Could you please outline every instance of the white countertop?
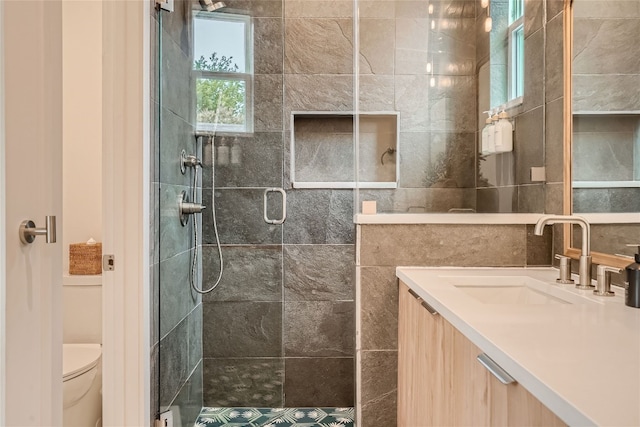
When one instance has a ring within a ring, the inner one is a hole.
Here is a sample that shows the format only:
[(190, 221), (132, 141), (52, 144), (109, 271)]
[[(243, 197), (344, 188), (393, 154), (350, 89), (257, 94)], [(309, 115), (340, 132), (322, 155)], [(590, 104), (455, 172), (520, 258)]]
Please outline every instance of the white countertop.
[[(605, 426), (640, 426), (640, 309), (624, 306), (624, 290), (614, 287), (617, 296), (606, 298), (594, 296), (592, 291), (579, 291), (572, 285), (556, 285), (557, 270), (546, 268), (446, 268), (397, 267), (396, 275), (454, 326), (565, 422), (572, 426), (594, 425)], [(545, 290), (560, 295), (568, 293), (580, 304), (485, 304), (454, 285), (469, 280), (459, 276), (524, 276), (547, 282)]]

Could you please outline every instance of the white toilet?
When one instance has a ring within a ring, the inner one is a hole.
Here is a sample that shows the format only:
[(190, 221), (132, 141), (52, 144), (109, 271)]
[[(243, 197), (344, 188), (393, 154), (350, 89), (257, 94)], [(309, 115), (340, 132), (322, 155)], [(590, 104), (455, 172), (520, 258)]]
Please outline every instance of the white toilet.
[(101, 391), (102, 384), (101, 365), (101, 346), (97, 344), (63, 344), (63, 427), (101, 427), (102, 402)]

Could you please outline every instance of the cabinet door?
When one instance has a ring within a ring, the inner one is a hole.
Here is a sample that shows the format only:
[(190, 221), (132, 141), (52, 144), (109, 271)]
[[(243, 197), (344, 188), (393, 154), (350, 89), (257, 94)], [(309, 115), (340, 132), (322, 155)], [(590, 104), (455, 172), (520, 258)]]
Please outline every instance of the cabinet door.
[(446, 412), (445, 401), (444, 361), (442, 344), (443, 340), (442, 320), (440, 316), (434, 316), (421, 306), (421, 301), (410, 294), (406, 285), (400, 282), (399, 305), (399, 340), (398, 363), (398, 427), (418, 427), (434, 425), (445, 425), (444, 420)]

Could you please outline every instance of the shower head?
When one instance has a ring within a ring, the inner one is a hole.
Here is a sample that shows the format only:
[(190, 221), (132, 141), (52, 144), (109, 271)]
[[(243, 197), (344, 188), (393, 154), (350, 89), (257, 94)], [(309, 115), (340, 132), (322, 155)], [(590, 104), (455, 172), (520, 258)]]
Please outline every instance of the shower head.
[(215, 11), (226, 7), (225, 3), (221, 1), (217, 2), (215, 2), (211, 0), (200, 0), (200, 3), (203, 9), (209, 12)]

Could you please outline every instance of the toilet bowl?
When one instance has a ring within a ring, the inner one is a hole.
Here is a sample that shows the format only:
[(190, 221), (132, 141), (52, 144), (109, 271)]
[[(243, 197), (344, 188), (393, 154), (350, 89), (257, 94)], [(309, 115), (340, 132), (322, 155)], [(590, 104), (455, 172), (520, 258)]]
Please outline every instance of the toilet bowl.
[(63, 427), (101, 427), (102, 404), (101, 391), (102, 382), (101, 369), (101, 346), (97, 344), (63, 344)]

